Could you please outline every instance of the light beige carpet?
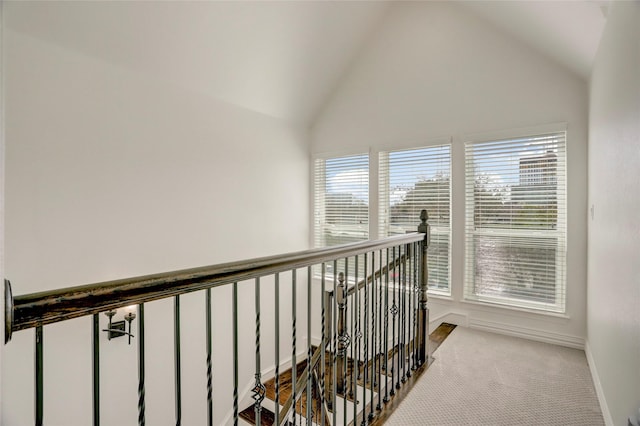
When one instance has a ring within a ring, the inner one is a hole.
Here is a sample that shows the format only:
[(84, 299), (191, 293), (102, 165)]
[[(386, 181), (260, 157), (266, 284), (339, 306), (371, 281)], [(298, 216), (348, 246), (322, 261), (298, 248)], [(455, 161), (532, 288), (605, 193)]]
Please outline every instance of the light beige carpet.
[(604, 423), (584, 351), (464, 328), (458, 326), (433, 355), (436, 359), (386, 423), (390, 425), (485, 425), (489, 426), (514, 425), (603, 425)]

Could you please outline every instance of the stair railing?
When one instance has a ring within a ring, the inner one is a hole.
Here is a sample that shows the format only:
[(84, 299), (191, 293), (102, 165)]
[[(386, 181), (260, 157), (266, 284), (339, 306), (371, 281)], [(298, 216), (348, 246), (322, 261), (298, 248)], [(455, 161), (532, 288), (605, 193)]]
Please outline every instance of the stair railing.
[[(411, 371), (426, 363), (428, 354), (427, 254), (430, 237), (427, 212), (423, 210), (418, 232), (377, 240), (309, 250), (286, 254), (105, 282), (17, 296), (12, 295), (10, 282), (5, 279), (5, 343), (9, 342), (13, 333), (35, 328), (35, 348), (34, 425), (44, 425), (44, 326), (82, 316), (91, 316), (92, 343), (89, 352), (92, 356), (92, 425), (99, 426), (101, 417), (100, 378), (100, 313), (137, 304), (137, 315), (132, 315), (137, 321), (138, 394), (138, 425), (145, 425), (145, 339), (144, 308), (146, 303), (167, 298), (174, 298), (175, 409), (176, 425), (181, 425), (182, 409), (180, 342), (180, 296), (201, 290), (205, 295), (206, 317), (207, 425), (214, 425), (213, 401), (212, 322), (217, 321), (211, 310), (211, 290), (223, 286), (232, 286), (232, 300), (233, 406), (232, 423), (239, 424), (238, 286), (253, 284), (255, 312), (255, 369), (252, 395), (256, 426), (262, 424), (261, 416), (266, 390), (262, 375), (261, 318), (261, 279), (273, 278), (275, 295), (275, 401), (274, 424), (367, 424), (411, 375)], [(280, 274), (291, 272), (291, 297), (291, 354), (283, 357), (280, 353)], [(322, 295), (318, 345), (313, 347), (313, 292), (319, 286)], [(291, 363), (291, 396), (281, 405), (282, 381), (281, 364)], [(298, 348), (297, 321), (306, 317), (306, 348)], [(303, 309), (305, 316), (298, 315), (296, 290), (300, 287), (306, 291), (307, 302)], [(301, 287), (297, 272), (306, 269), (306, 286)], [(298, 361), (306, 362), (298, 376)], [(306, 359), (299, 356), (299, 349), (305, 349)], [(116, 332), (109, 321), (109, 336)]]
[[(365, 253), (362, 257), (363, 265), (357, 265), (358, 257), (351, 273), (353, 284), (349, 285), (344, 273), (340, 271), (334, 279), (334, 288), (326, 291), (324, 299), (323, 309), (331, 320), (334, 311), (336, 315), (330, 322), (326, 344), (330, 361), (326, 368), (328, 385), (324, 390), (324, 398), (332, 415), (331, 424), (364, 424), (370, 423), (415, 371), (427, 361), (428, 349), (428, 338), (421, 338), (421, 334), (428, 331), (428, 312), (426, 304), (426, 285), (428, 277), (426, 252), (429, 242), (429, 230), (426, 211), (422, 211), (419, 230), (424, 236), (423, 240)], [(339, 401), (343, 404), (340, 408), (334, 405)], [(346, 261), (343, 270), (350, 270)], [(366, 276), (358, 281), (358, 274)]]

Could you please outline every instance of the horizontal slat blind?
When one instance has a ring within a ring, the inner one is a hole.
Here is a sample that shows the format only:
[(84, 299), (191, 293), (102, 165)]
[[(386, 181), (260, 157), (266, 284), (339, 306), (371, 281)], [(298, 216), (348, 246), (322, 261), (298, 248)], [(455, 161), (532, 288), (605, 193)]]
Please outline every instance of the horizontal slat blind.
[(314, 169), (314, 247), (323, 247), (365, 240), (369, 239), (369, 159), (367, 154), (315, 160)]
[(566, 293), (566, 137), (565, 131), (526, 137), (466, 144), (466, 243), (465, 298), (470, 299), (564, 313)]
[(429, 147), (399, 151), (381, 152), (379, 167), (379, 234), (380, 238), (415, 231), (420, 221), (419, 217), (421, 209), (427, 209), (432, 232), (432, 237), (428, 255), (429, 279), (428, 283), (429, 289), (449, 293), (450, 271), (449, 265), (450, 253), (450, 234), (451, 188), (450, 184), (451, 166), (451, 145), (441, 145)]

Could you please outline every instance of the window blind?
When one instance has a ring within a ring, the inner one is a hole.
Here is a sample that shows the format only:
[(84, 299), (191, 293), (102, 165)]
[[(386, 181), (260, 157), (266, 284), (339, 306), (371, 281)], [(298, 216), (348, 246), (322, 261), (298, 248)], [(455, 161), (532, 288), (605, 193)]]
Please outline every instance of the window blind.
[(427, 209), (431, 228), (431, 243), (428, 253), (428, 261), (429, 273), (428, 288), (433, 291), (437, 291), (449, 294), (450, 272), (449, 264), (450, 250), (451, 172), (451, 145), (441, 145), (415, 149), (385, 152), (380, 152), (379, 173), (379, 234), (380, 238), (410, 232), (415, 232), (420, 221), (419, 217), (421, 209)]
[(367, 154), (321, 159), (316, 159), (314, 166), (314, 244), (316, 248), (365, 240), (369, 239), (369, 159)]
[(465, 298), (481, 301), (564, 313), (566, 293), (566, 131), (525, 137), (465, 144), (466, 188), (466, 233)]

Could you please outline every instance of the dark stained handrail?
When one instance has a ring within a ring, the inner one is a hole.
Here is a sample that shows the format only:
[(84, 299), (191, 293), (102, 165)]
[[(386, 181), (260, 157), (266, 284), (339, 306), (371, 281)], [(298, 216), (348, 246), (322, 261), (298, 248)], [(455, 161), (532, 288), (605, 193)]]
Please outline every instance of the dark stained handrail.
[(11, 284), (5, 279), (5, 343), (9, 341), (13, 332), (115, 309), (224, 285), (343, 258), (370, 251), (425, 240), (425, 234), (417, 232), (381, 239), (307, 250), (272, 256), (136, 277), (66, 288), (11, 297)]

